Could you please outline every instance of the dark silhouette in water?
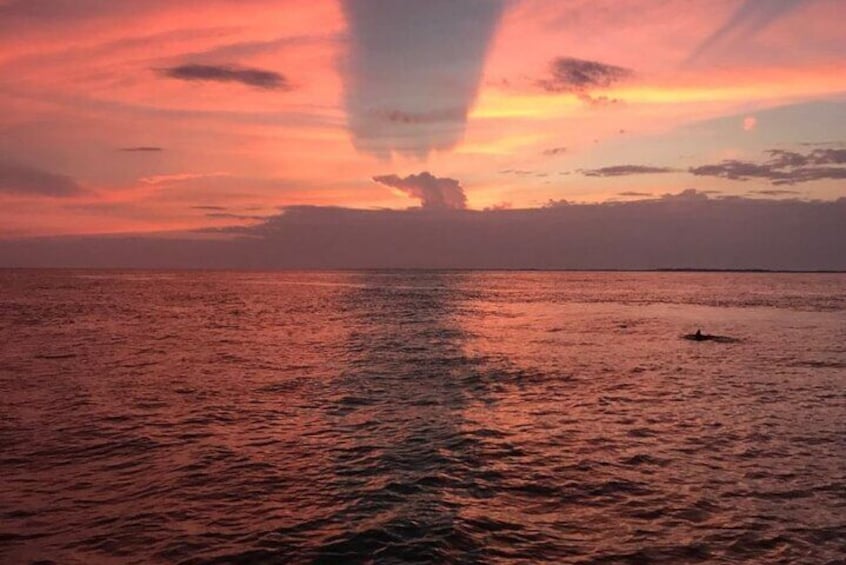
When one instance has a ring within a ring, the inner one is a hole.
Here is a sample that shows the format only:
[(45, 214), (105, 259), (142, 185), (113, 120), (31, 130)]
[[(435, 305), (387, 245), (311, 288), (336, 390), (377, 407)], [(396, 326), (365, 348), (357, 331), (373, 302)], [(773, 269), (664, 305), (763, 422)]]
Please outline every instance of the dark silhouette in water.
[(703, 334), (700, 329), (697, 329), (696, 333), (683, 336), (684, 339), (692, 341), (712, 341), (720, 343), (734, 343), (739, 341), (738, 339), (726, 336)]

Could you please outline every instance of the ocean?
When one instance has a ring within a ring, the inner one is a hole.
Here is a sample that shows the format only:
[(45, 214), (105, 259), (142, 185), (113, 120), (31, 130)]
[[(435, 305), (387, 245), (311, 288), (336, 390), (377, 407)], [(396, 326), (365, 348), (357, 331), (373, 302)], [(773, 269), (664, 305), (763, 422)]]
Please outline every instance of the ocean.
[[(267, 272), (0, 270), (0, 563), (114, 563), (846, 563), (846, 274), (397, 271)], [(696, 341), (682, 338), (696, 330), (734, 340)]]

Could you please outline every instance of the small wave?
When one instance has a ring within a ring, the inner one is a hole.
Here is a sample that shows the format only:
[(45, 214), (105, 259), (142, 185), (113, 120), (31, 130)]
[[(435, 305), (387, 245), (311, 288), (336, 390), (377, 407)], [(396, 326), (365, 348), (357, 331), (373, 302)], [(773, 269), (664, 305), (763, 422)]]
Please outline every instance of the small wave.
[(70, 359), (77, 358), (79, 354), (73, 353), (49, 353), (45, 354), (38, 354), (33, 357), (37, 359), (50, 360), (55, 360)]
[(652, 466), (660, 466), (658, 467), (666, 466), (669, 462), (669, 460), (642, 453), (631, 456), (625, 459), (621, 460), (621, 464), (625, 466), (639, 466), (643, 465)]
[(846, 361), (823, 361), (814, 360), (810, 361), (797, 361), (790, 364), (791, 366), (796, 367), (823, 368), (826, 369), (846, 369)]

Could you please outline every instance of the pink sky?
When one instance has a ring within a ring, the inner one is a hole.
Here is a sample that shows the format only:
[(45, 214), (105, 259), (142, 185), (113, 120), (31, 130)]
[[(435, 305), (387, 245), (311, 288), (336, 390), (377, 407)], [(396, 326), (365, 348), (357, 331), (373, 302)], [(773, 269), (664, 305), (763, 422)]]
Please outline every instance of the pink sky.
[[(656, 197), (690, 188), (723, 196), (833, 200), (846, 195), (846, 37), (842, 30), (843, 0), (768, 1), (692, 0), (464, 0), (405, 4), (292, 0), (103, 2), (96, 0), (0, 0), (0, 236), (154, 232), (255, 224), (291, 205), (405, 209), (427, 203), (425, 190), (440, 190), (448, 185), (406, 188), (422, 173), (459, 183), (467, 208), (536, 208), (551, 201), (594, 202)], [(373, 181), (393, 175), (407, 184)]]

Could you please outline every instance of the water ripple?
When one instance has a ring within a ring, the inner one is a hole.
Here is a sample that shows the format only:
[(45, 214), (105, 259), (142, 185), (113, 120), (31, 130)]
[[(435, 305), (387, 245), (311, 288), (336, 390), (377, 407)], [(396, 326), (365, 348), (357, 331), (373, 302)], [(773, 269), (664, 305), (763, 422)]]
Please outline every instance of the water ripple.
[[(575, 563), (837, 563), (846, 559), (846, 394), (842, 393), (846, 362), (846, 280), (835, 275), (732, 275), (584, 273), (152, 273), (33, 272), (0, 273), (0, 446), (0, 561), (11, 563), (223, 563), (336, 562)], [(744, 338), (728, 348), (677, 339), (697, 328)]]

